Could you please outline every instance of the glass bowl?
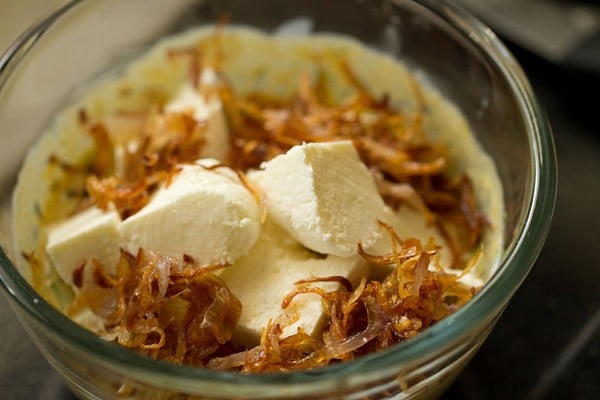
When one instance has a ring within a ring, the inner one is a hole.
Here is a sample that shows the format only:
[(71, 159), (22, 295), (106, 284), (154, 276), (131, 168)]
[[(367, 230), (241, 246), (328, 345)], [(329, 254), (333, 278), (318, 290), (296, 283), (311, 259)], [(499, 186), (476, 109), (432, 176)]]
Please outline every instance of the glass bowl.
[[(0, 60), (0, 133), (5, 151), (0, 161), (0, 187), (2, 196), (0, 272), (3, 288), (17, 316), (41, 352), (80, 398), (195, 399), (315, 398), (328, 399), (436, 398), (443, 392), (482, 344), (510, 299), (529, 272), (544, 242), (553, 210), (556, 185), (555, 155), (550, 128), (523, 72), (508, 51), (488, 28), (448, 1), (355, 0), (250, 1), (157, 0), (78, 0), (69, 2), (25, 32)], [(12, 248), (11, 194), (22, 159), (55, 114), (81, 85), (127, 59), (164, 36), (218, 20), (226, 12), (235, 23), (270, 31), (282, 26), (345, 34), (398, 58), (422, 72), (463, 113), (484, 149), (495, 161), (504, 190), (506, 239), (500, 265), (483, 288), (466, 306), (416, 337), (388, 350), (348, 362), (304, 372), (245, 375), (174, 365), (151, 359), (102, 340), (77, 325), (42, 300), (14, 266), (19, 253)]]

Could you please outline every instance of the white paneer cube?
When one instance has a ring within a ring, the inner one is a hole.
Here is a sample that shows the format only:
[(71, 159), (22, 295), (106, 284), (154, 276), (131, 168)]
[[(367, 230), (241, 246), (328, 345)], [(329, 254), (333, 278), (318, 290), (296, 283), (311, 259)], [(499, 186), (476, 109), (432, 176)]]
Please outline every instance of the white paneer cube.
[[(358, 256), (346, 258), (331, 255), (323, 258), (309, 251), (296, 242), (272, 221), (267, 220), (262, 229), (260, 238), (249, 254), (241, 258), (233, 265), (222, 271), (220, 275), (234, 295), (242, 302), (243, 308), (233, 339), (237, 343), (249, 346), (255, 345), (259, 342), (262, 331), (267, 325), (270, 319), (274, 319), (283, 313), (282, 302), (287, 295), (295, 290), (297, 281), (318, 277), (342, 276), (348, 279), (355, 285), (369, 273), (367, 264)], [(287, 309), (292, 313), (297, 313), (300, 319), (284, 329), (283, 338), (296, 333), (299, 327), (312, 336), (321, 333), (325, 319), (321, 296), (311, 293), (297, 295)], [(336, 290), (340, 284), (335, 282), (312, 283), (309, 285), (329, 290)]]
[(73, 285), (73, 271), (84, 262), (94, 259), (101, 263), (107, 272), (111, 273), (115, 271), (120, 255), (117, 227), (121, 219), (115, 210), (104, 211), (96, 207), (92, 207), (50, 228), (48, 232), (46, 251), (59, 275), (66, 283)]
[[(185, 254), (192, 256), (199, 265), (207, 265), (231, 263), (241, 256), (247, 253), (256, 241), (259, 235), (261, 221), (259, 206), (254, 196), (240, 181), (235, 172), (226, 167), (209, 170), (200, 165), (182, 165), (182, 170), (174, 176), (169, 185), (160, 189), (143, 209), (122, 222), (118, 227), (123, 248), (134, 254), (141, 248), (180, 259)], [(207, 166), (218, 163), (214, 160), (202, 160), (197, 163)]]
[(366, 247), (373, 245), (380, 237), (377, 220), (384, 217), (385, 206), (371, 175), (359, 158), (352, 142), (347, 141), (322, 143), (312, 143), (295, 146), (285, 154), (278, 156), (262, 165), (263, 170), (249, 174), (249, 179), (261, 190), (267, 201), (268, 214), (292, 236), (306, 247), (320, 253), (347, 257), (357, 254), (357, 245), (359, 241)]
[[(188, 84), (182, 88), (174, 99), (165, 105), (165, 112), (190, 112), (195, 120), (206, 123), (204, 134), (205, 143), (201, 153), (202, 158), (213, 158), (223, 162), (226, 161), (230, 145), (230, 138), (224, 114), (222, 101), (216, 96), (211, 96), (209, 99), (202, 95), (194, 88)], [(218, 79), (212, 69), (205, 69), (202, 74), (200, 84), (208, 86), (218, 83)]]

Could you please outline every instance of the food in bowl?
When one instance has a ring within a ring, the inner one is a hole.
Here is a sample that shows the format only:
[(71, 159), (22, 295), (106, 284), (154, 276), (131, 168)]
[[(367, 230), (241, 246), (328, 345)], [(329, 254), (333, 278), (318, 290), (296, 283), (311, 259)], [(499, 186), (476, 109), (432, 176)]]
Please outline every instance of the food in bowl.
[(269, 36), (247, 28), (231, 27), (215, 29), (204, 28), (163, 40), (142, 57), (84, 89), (76, 102), (62, 110), (26, 159), (14, 196), (15, 245), (24, 255), (20, 266), (38, 292), (74, 321), (107, 339), (162, 360), (223, 370), (255, 372), (313, 368), (378, 351), (408, 339), (455, 311), (476, 293), (495, 268), (502, 246), (502, 190), (492, 162), (480, 147), (457, 109), (400, 63), (345, 37), (321, 34), (304, 37)]

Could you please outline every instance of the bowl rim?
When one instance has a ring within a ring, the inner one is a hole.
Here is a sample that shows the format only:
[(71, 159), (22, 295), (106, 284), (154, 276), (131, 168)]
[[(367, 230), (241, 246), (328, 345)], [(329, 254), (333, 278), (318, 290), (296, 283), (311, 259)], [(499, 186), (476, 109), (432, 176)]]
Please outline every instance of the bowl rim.
[[(508, 50), (490, 29), (462, 8), (447, 0), (415, 0), (413, 4), (426, 8), (454, 28), (493, 64), (508, 84), (520, 107), (532, 150), (532, 176), (531, 189), (527, 196), (528, 205), (522, 228), (511, 247), (505, 250), (498, 269), (479, 293), (462, 308), (415, 337), (388, 350), (364, 356), (351, 362), (322, 367), (314, 370), (285, 373), (267, 373), (246, 375), (172, 364), (147, 357), (103, 340), (73, 322), (42, 299), (20, 274), (10, 261), (4, 250), (0, 250), (0, 279), (11, 300), (37, 322), (79, 350), (91, 355), (98, 361), (112, 367), (116, 366), (144, 381), (155, 382), (192, 379), (200, 384), (204, 382), (235, 384), (239, 392), (258, 386), (280, 387), (292, 384), (305, 384), (305, 394), (317, 389), (322, 385), (343, 379), (356, 372), (366, 375), (386, 370), (393, 366), (424, 360), (433, 353), (461, 340), (489, 316), (498, 313), (526, 277), (540, 252), (549, 229), (556, 196), (556, 155), (550, 127), (525, 75), (521, 68)], [(57, 8), (45, 18), (37, 22), (21, 35), (0, 59), (0, 92), (11, 74), (45, 31), (71, 9), (88, 0), (72, 0)]]

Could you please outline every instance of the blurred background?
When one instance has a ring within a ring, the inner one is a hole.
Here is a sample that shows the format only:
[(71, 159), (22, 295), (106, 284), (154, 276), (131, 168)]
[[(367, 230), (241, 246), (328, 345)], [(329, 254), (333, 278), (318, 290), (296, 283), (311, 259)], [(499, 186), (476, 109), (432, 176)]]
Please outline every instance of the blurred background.
[[(487, 341), (457, 381), (444, 396), (442, 400), (473, 400), (516, 399), (543, 400), (564, 399), (595, 400), (600, 398), (600, 258), (596, 252), (600, 247), (600, 87), (600, 2), (596, 0), (454, 0), (484, 20), (504, 40), (523, 67), (547, 113), (554, 131), (559, 169), (559, 187), (555, 214), (548, 240), (532, 272), (517, 293)], [(7, 400), (26, 399), (70, 399), (74, 398), (35, 348), (0, 295), (0, 398)], [(0, 52), (4, 51), (30, 24), (62, 1), (56, 0), (0, 0)]]

